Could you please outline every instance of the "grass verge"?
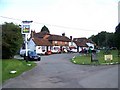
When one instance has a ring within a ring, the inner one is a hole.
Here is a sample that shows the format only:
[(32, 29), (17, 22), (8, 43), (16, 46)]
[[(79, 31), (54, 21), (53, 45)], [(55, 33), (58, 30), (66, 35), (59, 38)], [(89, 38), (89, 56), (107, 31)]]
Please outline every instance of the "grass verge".
[[(104, 55), (104, 50), (101, 50), (97, 55), (98, 61), (99, 59), (99, 64), (108, 64), (113, 63), (111, 64), (116, 64), (120, 63), (120, 57), (118, 57), (118, 53), (117, 50), (111, 50), (111, 55), (113, 56), (113, 60), (111, 61), (105, 61), (104, 58), (105, 53)], [(87, 55), (81, 54), (78, 56), (76, 56), (71, 59), (71, 62), (75, 64), (80, 64), (85, 65), (94, 64), (92, 63), (91, 62), (91, 55), (89, 54)], [(94, 63), (96, 64), (95, 61)]]
[[(11, 78), (13, 78), (23, 73), (24, 72), (29, 70), (36, 66), (37, 65), (33, 62), (29, 62), (31, 61), (27, 62), (24, 60), (10, 59), (3, 59), (2, 62), (2, 83), (3, 83), (7, 80)], [(12, 70), (17, 71), (16, 73), (12, 74), (11, 75), (10, 71), (14, 71)], [(30, 66), (26, 64), (31, 64), (31, 66)]]

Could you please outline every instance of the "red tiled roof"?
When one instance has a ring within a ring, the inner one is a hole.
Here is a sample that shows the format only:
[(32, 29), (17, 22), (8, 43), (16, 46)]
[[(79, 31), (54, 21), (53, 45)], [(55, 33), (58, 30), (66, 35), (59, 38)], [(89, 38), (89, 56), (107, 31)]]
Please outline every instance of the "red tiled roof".
[[(43, 38), (47, 39), (51, 41), (59, 41), (70, 42), (71, 41), (68, 37), (64, 36), (56, 35), (49, 34), (45, 32), (40, 32), (38, 33), (34, 33), (33, 37), (39, 38)], [(47, 36), (47, 37), (46, 38), (46, 36)]]
[(33, 39), (32, 37), (32, 39), (36, 45), (41, 46), (52, 46), (52, 44), (46, 39), (42, 39), (34, 37)]
[(46, 35), (50, 35), (46, 32), (41, 32), (37, 33), (34, 33), (34, 37), (41, 38), (42, 38)]
[(59, 41), (70, 42), (71, 41), (68, 37), (64, 36), (56, 35), (50, 35), (47, 39), (51, 41)]

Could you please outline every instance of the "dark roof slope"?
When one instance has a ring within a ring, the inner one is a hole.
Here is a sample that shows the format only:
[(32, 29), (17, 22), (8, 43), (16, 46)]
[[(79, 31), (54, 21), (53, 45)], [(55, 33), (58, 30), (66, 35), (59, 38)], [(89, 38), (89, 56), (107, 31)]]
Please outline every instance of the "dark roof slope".
[(95, 44), (92, 40), (88, 39), (83, 37), (84, 38), (74, 38), (73, 41), (75, 41), (83, 43), (90, 43)]
[(41, 46), (52, 46), (52, 44), (46, 39), (35, 38), (37, 37), (33, 38), (32, 39), (36, 45)]
[(37, 33), (34, 33), (34, 37), (41, 38), (42, 38), (46, 35), (50, 35), (46, 32), (41, 32)]
[(86, 43), (85, 42), (81, 42), (75, 41), (74, 42), (77, 46), (84, 47), (88, 47)]
[(84, 38), (74, 38), (73, 41), (75, 42), (77, 46), (83, 47), (87, 47), (87, 44), (85, 43), (90, 43), (95, 44), (93, 41), (83, 37)]

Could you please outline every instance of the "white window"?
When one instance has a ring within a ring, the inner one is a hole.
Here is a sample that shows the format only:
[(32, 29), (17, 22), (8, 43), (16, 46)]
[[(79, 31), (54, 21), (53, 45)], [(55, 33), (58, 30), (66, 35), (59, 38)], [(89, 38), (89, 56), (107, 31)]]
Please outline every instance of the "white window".
[(41, 47), (38, 47), (38, 49), (41, 49)]
[(55, 44), (57, 44), (57, 41), (55, 41)]
[(67, 44), (67, 42), (64, 43)]
[(42, 46), (42, 50), (45, 50), (45, 46)]

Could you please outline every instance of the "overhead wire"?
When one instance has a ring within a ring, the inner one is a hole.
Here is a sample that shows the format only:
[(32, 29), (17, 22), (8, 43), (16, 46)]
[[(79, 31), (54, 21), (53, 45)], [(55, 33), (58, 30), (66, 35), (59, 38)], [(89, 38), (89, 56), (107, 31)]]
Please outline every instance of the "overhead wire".
[[(86, 31), (91, 31), (98, 32), (98, 30), (93, 30), (80, 28), (70, 27), (58, 25), (50, 24), (37, 22), (35, 21), (33, 21), (33, 23), (38, 24), (46, 25), (60, 28), (69, 29), (77, 30)], [(10, 17), (0, 16), (2, 18), (4, 18), (13, 20), (22, 21), (20, 22), (25, 21), (21, 19), (17, 19)]]

